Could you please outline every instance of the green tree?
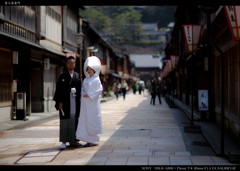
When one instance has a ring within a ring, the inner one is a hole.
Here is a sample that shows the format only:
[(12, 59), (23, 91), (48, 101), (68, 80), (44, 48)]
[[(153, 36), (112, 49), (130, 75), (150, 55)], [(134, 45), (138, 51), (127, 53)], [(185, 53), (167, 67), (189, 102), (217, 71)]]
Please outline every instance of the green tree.
[(99, 6), (95, 7), (90, 7), (88, 8), (84, 11), (80, 13), (83, 17), (87, 19), (99, 32), (102, 32), (106, 34), (114, 36), (114, 40), (115, 39), (117, 43), (118, 41), (122, 42), (135, 40), (137, 39), (139, 34), (140, 34), (141, 24), (141, 14), (135, 10), (132, 6)]
[(104, 13), (103, 12), (98, 10), (99, 9), (91, 8), (87, 8), (87, 9), (80, 12), (80, 15), (84, 18), (99, 31), (101, 32), (105, 30), (105, 29), (111, 25), (111, 20), (108, 16), (104, 15)]
[(140, 33), (141, 26), (141, 22), (140, 21), (141, 15), (135, 11), (130, 11), (128, 12), (122, 13), (115, 16), (115, 22), (112, 22), (112, 27), (113, 27), (115, 31), (115, 35), (117, 39), (122, 40), (123, 42), (136, 40)]

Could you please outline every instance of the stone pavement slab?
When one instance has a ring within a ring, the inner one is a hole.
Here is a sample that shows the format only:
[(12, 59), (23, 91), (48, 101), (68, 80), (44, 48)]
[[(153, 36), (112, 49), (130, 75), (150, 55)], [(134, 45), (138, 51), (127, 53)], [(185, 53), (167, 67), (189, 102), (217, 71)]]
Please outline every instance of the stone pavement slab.
[(111, 157), (110, 159), (109, 157), (105, 164), (106, 165), (126, 165), (128, 160), (128, 157)]
[(31, 151), (27, 153), (21, 158), (17, 161), (16, 160), (16, 164), (25, 164), (29, 163), (27, 164), (36, 163), (42, 163), (51, 162), (60, 152), (59, 148), (55, 148), (57, 147), (53, 148), (50, 148), (44, 149), (33, 151)]
[(214, 165), (214, 163), (213, 159), (209, 156), (192, 156), (191, 158), (193, 165)]

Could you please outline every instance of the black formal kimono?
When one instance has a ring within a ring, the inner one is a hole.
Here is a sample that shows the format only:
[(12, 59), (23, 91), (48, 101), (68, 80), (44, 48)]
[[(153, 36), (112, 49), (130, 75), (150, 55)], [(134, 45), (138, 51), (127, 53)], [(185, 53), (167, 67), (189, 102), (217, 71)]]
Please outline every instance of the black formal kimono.
[[(53, 100), (57, 103), (55, 106), (57, 110), (59, 110), (60, 126), (60, 142), (74, 142), (75, 140), (75, 132), (77, 127), (79, 114), (80, 112), (80, 96), (81, 86), (79, 74), (75, 71), (72, 78), (70, 74), (67, 70), (66, 72), (62, 73), (59, 78), (56, 87), (56, 89)], [(75, 116), (70, 116), (70, 96), (71, 88), (75, 88), (76, 90), (76, 112)], [(59, 102), (63, 104), (63, 110), (64, 114), (63, 116), (62, 112), (58, 109)]]

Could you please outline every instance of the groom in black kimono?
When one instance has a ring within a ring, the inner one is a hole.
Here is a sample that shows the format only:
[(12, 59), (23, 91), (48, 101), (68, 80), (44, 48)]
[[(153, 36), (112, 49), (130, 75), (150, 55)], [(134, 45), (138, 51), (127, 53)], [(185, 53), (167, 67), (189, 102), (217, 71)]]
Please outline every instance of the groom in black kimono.
[[(68, 141), (70, 146), (75, 147), (79, 146), (80, 144), (76, 141), (75, 132), (77, 127), (78, 119), (80, 111), (80, 96), (81, 86), (80, 77), (78, 73), (74, 71), (76, 63), (76, 60), (74, 56), (68, 56), (66, 60), (66, 62), (67, 70), (61, 74), (58, 80), (56, 87), (56, 89), (53, 100), (56, 102), (55, 106), (58, 111), (59, 109), (60, 127), (60, 134), (59, 141), (63, 143), (62, 144), (59, 149), (64, 149), (67, 147), (66, 144)], [(70, 114), (70, 92), (72, 91), (76, 91), (76, 98), (75, 102), (76, 106), (76, 113)]]

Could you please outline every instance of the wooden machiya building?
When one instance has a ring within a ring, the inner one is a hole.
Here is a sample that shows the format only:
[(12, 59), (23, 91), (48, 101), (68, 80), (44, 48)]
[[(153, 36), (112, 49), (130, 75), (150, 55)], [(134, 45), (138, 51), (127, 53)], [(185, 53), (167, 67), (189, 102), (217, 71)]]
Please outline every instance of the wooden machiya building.
[(31, 62), (32, 50), (42, 49), (40, 45), (39, 45), (37, 40), (38, 34), (36, 18), (37, 8), (30, 6), (0, 6), (0, 17), (1, 15), (0, 24), (0, 75), (0, 109), (1, 119), (9, 118), (12, 114), (14, 102), (14, 92), (26, 92), (26, 101), (28, 101), (26, 107), (26, 111), (29, 115), (31, 111), (30, 103), (31, 99), (29, 91), (31, 90), (30, 84), (31, 74)]
[[(221, 6), (216, 10), (208, 14), (202, 8), (185, 6), (179, 6), (176, 11), (175, 16), (175, 25), (171, 34), (172, 37), (165, 50), (168, 60), (172, 54), (173, 55), (180, 56), (175, 68), (171, 68), (168, 73), (164, 76), (163, 80), (167, 82), (172, 83), (170, 92), (173, 97), (182, 104), (191, 108), (192, 100), (193, 98), (194, 119), (198, 120), (214, 122), (221, 127), (222, 107), (221, 102), (223, 99), (224, 109), (224, 119), (225, 131), (240, 144), (240, 64), (240, 42), (232, 40), (230, 30), (223, 6)], [(186, 53), (185, 41), (182, 26), (187, 24), (198, 24), (202, 25), (202, 28), (199, 45), (197, 51), (193, 54)], [(208, 90), (208, 108), (205, 112), (199, 109), (198, 90)], [(224, 55), (224, 84), (221, 84), (221, 72), (223, 68), (221, 68), (221, 55)], [(224, 88), (224, 100), (221, 93)], [(208, 40), (211, 39), (212, 43)]]
[[(0, 6), (0, 120), (7, 120), (12, 119), (16, 116), (17, 103), (16, 93), (23, 92), (24, 96), (25, 114), (30, 115), (35, 112), (50, 112), (55, 111), (54, 104), (52, 99), (55, 91), (56, 83), (58, 77), (65, 67), (65, 52), (77, 52), (76, 34), (78, 31), (79, 21), (78, 8), (69, 6)], [(16, 119), (24, 119), (21, 116)], [(79, 72), (79, 65), (77, 65), (77, 69)]]

